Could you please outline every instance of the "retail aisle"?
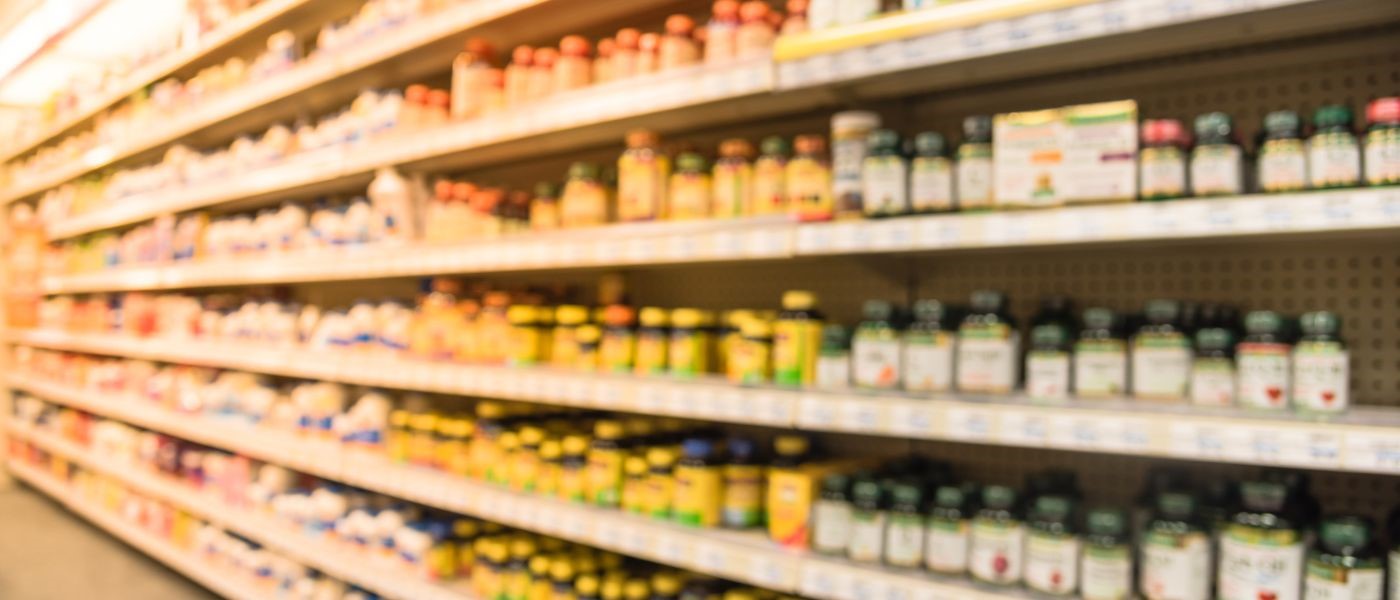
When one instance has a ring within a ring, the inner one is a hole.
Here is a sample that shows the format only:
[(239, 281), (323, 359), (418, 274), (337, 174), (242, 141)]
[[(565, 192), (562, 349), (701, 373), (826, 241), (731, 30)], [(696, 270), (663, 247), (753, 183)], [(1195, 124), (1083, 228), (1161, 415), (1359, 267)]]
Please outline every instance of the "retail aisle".
[(17, 484), (0, 491), (0, 597), (9, 600), (63, 600), (83, 598), (103, 598), (109, 600), (199, 600), (213, 597), (204, 589), (87, 523), (27, 486)]

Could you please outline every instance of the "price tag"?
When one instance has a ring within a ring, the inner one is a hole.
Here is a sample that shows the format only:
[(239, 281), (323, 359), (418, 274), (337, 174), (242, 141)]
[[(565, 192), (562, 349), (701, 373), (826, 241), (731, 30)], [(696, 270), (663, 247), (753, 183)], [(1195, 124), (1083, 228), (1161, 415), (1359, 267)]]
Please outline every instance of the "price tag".
[(626, 259), (630, 262), (655, 262), (660, 250), (659, 243), (655, 238), (648, 237), (628, 239), (627, 246)]
[(850, 251), (867, 248), (871, 237), (869, 230), (863, 222), (846, 222), (832, 225), (833, 246), (836, 250), (845, 251)]
[(688, 552), (689, 545), (682, 536), (670, 533), (658, 532), (656, 536), (656, 553), (659, 561), (674, 566), (689, 567)]
[(725, 388), (720, 388), (717, 394), (712, 396), (711, 400), (715, 405), (716, 417), (725, 418), (736, 416), (741, 420), (743, 411), (745, 394), (741, 390)]
[(905, 249), (913, 246), (915, 232), (913, 224), (905, 219), (893, 219), (876, 223), (872, 228), (874, 232), (870, 244), (870, 248), (878, 250), (890, 250)]
[(948, 437), (953, 439), (979, 441), (990, 439), (991, 431), (992, 415), (987, 409), (962, 407), (953, 407), (948, 410)]
[(1293, 227), (1294, 216), (1292, 207), (1284, 203), (1262, 201), (1254, 203), (1259, 211), (1257, 222), (1263, 229), (1272, 231), (1289, 229)]
[(639, 384), (635, 386), (636, 391), (637, 409), (641, 412), (652, 414), (657, 414), (662, 412), (665, 405), (667, 392), (664, 386), (660, 384)]
[(781, 560), (769, 556), (763, 553), (752, 553), (744, 556), (745, 571), (748, 581), (753, 584), (772, 589), (787, 589), (794, 583), (788, 580), (788, 570), (783, 564)]
[(886, 72), (901, 69), (905, 58), (905, 44), (901, 41), (897, 41), (880, 44), (872, 48), (869, 55), (871, 64), (869, 72)]
[(765, 257), (782, 256), (787, 254), (789, 245), (788, 229), (775, 229), (757, 228), (750, 231), (747, 236), (747, 255), (753, 257)]
[(1285, 428), (1278, 431), (1282, 451), (1281, 462), (1288, 464), (1318, 468), (1336, 468), (1341, 466), (1342, 439), (1340, 434), (1332, 432), (1311, 432), (1304, 429)]
[(1050, 418), (1049, 426), (1050, 440), (1054, 446), (1068, 448), (1098, 448), (1104, 445), (1099, 425), (1099, 420), (1089, 416), (1069, 416), (1057, 415)]
[(888, 580), (887, 580), (872, 573), (854, 577), (852, 581), (851, 593), (853, 598), (857, 599), (878, 598), (889, 598), (890, 594), (890, 586)]
[(842, 429), (856, 431), (875, 432), (881, 430), (880, 406), (879, 402), (861, 398), (847, 398), (841, 402), (841, 420), (840, 425)]
[(912, 437), (931, 437), (933, 433), (933, 407), (929, 402), (911, 401), (893, 403), (890, 408), (890, 430), (897, 434)]
[(827, 564), (817, 561), (803, 561), (799, 585), (800, 594), (808, 597), (832, 600), (854, 599), (853, 575), (849, 570), (835, 565)]
[(767, 424), (774, 425), (791, 426), (794, 420), (793, 413), (793, 407), (797, 394), (784, 392), (769, 392), (759, 397), (759, 412), (760, 419)]
[(569, 402), (576, 405), (589, 405), (592, 397), (593, 383), (590, 379), (580, 376), (574, 376), (565, 378), (566, 393), (566, 397)]
[(682, 234), (678, 234), (667, 237), (667, 256), (672, 259), (680, 261), (693, 260), (700, 254), (699, 250), (700, 246), (697, 236)]
[(742, 256), (744, 249), (744, 241), (742, 236), (738, 233), (728, 230), (714, 232), (712, 235), (712, 242), (709, 255), (714, 258)]
[(559, 516), (559, 528), (561, 536), (573, 540), (587, 541), (591, 538), (588, 526), (592, 521), (591, 517), (582, 511), (570, 511)]
[(804, 395), (799, 400), (798, 423), (800, 427), (822, 429), (830, 429), (835, 427), (837, 423), (837, 406), (839, 402), (837, 399), (822, 395)]
[(728, 549), (719, 544), (711, 543), (700, 543), (695, 546), (693, 563), (695, 570), (707, 574), (719, 576), (724, 576), (729, 572), (726, 570)]
[(1385, 473), (1400, 473), (1400, 436), (1393, 433), (1374, 433), (1367, 431), (1349, 431), (1345, 437), (1345, 464), (1348, 469), (1363, 471)]
[(1037, 447), (1044, 445), (1047, 437), (1047, 429), (1045, 417), (1038, 414), (1009, 410), (1003, 412), (1000, 417), (1000, 433), (999, 437), (1002, 442), (1017, 445)]
[(822, 224), (800, 225), (797, 231), (797, 248), (799, 253), (826, 253), (834, 250), (834, 244), (831, 226)]
[(593, 387), (593, 395), (592, 400), (595, 406), (602, 408), (615, 408), (613, 409), (625, 408), (624, 399), (622, 393), (622, 385), (614, 381), (602, 380), (598, 380)]

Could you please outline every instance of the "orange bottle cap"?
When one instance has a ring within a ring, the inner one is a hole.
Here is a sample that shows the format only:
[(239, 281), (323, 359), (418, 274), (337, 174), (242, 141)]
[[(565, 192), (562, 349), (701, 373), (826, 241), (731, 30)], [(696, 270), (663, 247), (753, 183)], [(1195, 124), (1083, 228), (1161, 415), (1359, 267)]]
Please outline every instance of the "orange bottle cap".
[(668, 34), (675, 35), (688, 36), (695, 29), (695, 22), (689, 16), (681, 14), (677, 14), (669, 16), (665, 23), (665, 29)]
[(563, 38), (560, 43), (560, 49), (561, 53), (568, 56), (583, 57), (587, 57), (591, 49), (589, 41), (581, 36), (575, 35), (571, 35)]
[(418, 84), (414, 84), (409, 86), (405, 89), (404, 96), (406, 101), (420, 104), (424, 102), (429, 90), (426, 85)]
[(495, 88), (504, 88), (504, 70), (499, 68), (492, 68), (485, 73), (485, 81), (486, 85)]
[(809, 0), (787, 0), (786, 5), (787, 12), (791, 15), (805, 15), (808, 9)]
[(640, 36), (638, 44), (638, 49), (645, 52), (652, 52), (656, 51), (660, 44), (660, 36), (655, 33), (647, 33)]
[(826, 141), (823, 136), (814, 134), (796, 136), (794, 143), (794, 147), (797, 152), (801, 154), (817, 154), (825, 152), (826, 148)]
[(732, 19), (738, 15), (740, 6), (738, 0), (716, 0), (712, 6), (712, 14), (717, 19)]
[(654, 147), (659, 145), (659, 137), (657, 133), (650, 130), (638, 129), (630, 131), (626, 134), (625, 141), (628, 148)]
[(597, 56), (601, 58), (610, 57), (613, 53), (617, 43), (611, 38), (604, 38), (597, 43)]
[(448, 200), (452, 197), (454, 184), (451, 181), (444, 179), (437, 181), (434, 186), (434, 193), (436, 198), (440, 200)]
[(453, 184), (452, 189), (453, 200), (467, 202), (471, 196), (476, 190), (476, 186), (468, 182), (458, 182)]
[(471, 38), (466, 43), (466, 51), (483, 61), (490, 62), (494, 61), (495, 53), (493, 45), (489, 42), (482, 38)]
[(533, 60), (534, 50), (531, 46), (520, 45), (516, 47), (512, 53), (512, 63), (516, 65), (525, 66), (529, 66)]
[(534, 56), (534, 66), (538, 68), (549, 68), (553, 67), (559, 55), (558, 51), (552, 48), (540, 48), (535, 51)]
[(741, 18), (746, 23), (758, 21), (768, 18), (770, 12), (770, 8), (766, 3), (756, 0), (751, 0), (743, 3), (740, 9)]
[(427, 105), (435, 107), (447, 107), (450, 102), (450, 95), (448, 91), (439, 89), (435, 89), (428, 92), (426, 100)]
[(639, 43), (640, 33), (636, 28), (625, 28), (618, 31), (616, 38), (617, 47), (623, 49), (636, 49)]

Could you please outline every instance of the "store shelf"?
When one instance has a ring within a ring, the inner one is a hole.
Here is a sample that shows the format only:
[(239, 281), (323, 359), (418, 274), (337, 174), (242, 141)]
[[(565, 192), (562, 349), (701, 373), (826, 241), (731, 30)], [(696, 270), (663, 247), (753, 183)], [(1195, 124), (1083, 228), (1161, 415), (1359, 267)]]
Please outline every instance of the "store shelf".
[[(166, 411), (134, 397), (91, 394), (55, 385), (12, 379), (12, 384), (51, 401), (212, 446), (280, 464), (315, 475), (460, 514), (465, 514), (661, 563), (778, 590), (795, 591), (810, 597), (836, 599), (953, 597), (972, 600), (1000, 600), (1027, 597), (1017, 592), (982, 592), (965, 582), (871, 566), (778, 547), (759, 532), (695, 529), (575, 503), (519, 493), (435, 471), (394, 464), (379, 455), (286, 433)], [(244, 522), (245, 517), (222, 509), (223, 517)], [(883, 592), (878, 596), (866, 595), (873, 590)]]
[(1355, 236), (1365, 233), (1393, 234), (1400, 229), (1400, 188), (1391, 187), (1208, 199), (1077, 207), (1036, 211), (952, 214), (800, 225), (778, 218), (623, 225), (547, 234), (528, 234), (463, 244), (427, 244), (276, 254), (148, 267), (130, 267), (42, 279), (43, 291), (49, 294), (365, 279), (445, 274), (765, 260), (818, 255), (906, 252), (947, 252), (990, 249), (1016, 249), (1087, 244), (1148, 244), (1255, 239), (1273, 236)]
[(51, 475), (45, 474), (41, 470), (11, 458), (6, 467), (10, 474), (59, 502), (72, 512), (124, 542), (222, 597), (232, 600), (271, 600), (273, 595), (254, 588), (244, 579), (199, 559), (188, 552), (118, 517), (110, 512), (77, 497)]
[[(389, 563), (376, 564), (370, 556), (343, 545), (311, 537), (292, 525), (279, 522), (264, 514), (226, 504), (222, 499), (193, 489), (153, 472), (110, 460), (89, 449), (47, 432), (9, 424), (9, 433), (89, 470), (117, 479), (136, 491), (171, 504), (197, 517), (276, 551), (299, 563), (389, 598), (408, 600), (462, 600), (472, 598), (463, 588), (430, 582)], [(261, 595), (251, 595), (250, 584), (242, 583), (230, 588), (211, 588), (225, 596), (242, 598), (265, 597)], [(171, 547), (172, 556), (197, 565), (202, 564), (184, 551)], [(81, 502), (70, 497), (67, 502)], [(156, 556), (166, 563), (166, 556)]]
[(1400, 474), (1400, 409), (1360, 407), (1328, 419), (1251, 411), (1121, 400), (1082, 400), (1055, 404), (1039, 403), (1017, 396), (844, 392), (733, 386), (711, 378), (695, 381), (575, 373), (551, 369), (490, 367), (420, 361), (371, 352), (361, 353), (310, 352), (294, 348), (270, 348), (262, 345), (165, 341), (33, 331), (11, 333), (11, 341), (36, 347), (223, 368), (351, 384), (707, 420), (892, 437), (1183, 459), (1209, 462), (1285, 466), (1363, 473)]
[(222, 24), (219, 28), (202, 36), (199, 42), (192, 47), (165, 55), (127, 75), (126, 79), (108, 93), (85, 101), (71, 116), (51, 125), (40, 133), (0, 149), (0, 163), (7, 162), (86, 123), (95, 116), (144, 88), (176, 72), (205, 62), (216, 53), (247, 38), (271, 32), (284, 20), (320, 0), (264, 0)]

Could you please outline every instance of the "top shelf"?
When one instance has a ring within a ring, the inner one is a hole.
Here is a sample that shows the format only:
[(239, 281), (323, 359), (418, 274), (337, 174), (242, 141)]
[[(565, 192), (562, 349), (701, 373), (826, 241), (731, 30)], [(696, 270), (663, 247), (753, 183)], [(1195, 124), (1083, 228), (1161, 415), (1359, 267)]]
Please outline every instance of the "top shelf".
[[(777, 45), (780, 59), (770, 63), (772, 88), (718, 102), (711, 96), (665, 108), (677, 116), (656, 124), (656, 111), (635, 111), (655, 128), (692, 129), (803, 111), (833, 105), (832, 87), (840, 87), (846, 100), (876, 99), (1068, 70), (1365, 26), (1400, 18), (1400, 3), (1380, 3), (1364, 0), (981, 0), (876, 20), (867, 25), (784, 40)], [(406, 26), (386, 40), (377, 40), (328, 66), (324, 62), (305, 64), (270, 81), (234, 93), (188, 119), (117, 148), (101, 147), (59, 172), (33, 178), (0, 194), (0, 203), (24, 199), (79, 176), (158, 149), (183, 136), (199, 133), (202, 139), (253, 125), (243, 116), (258, 115), (265, 124), (270, 104), (286, 104), (289, 97), (313, 91), (325, 98), (328, 86), (343, 87), (363, 72), (388, 62), (400, 65), (417, 48), (439, 43), (448, 30), (455, 32), (467, 27), (445, 16)], [(484, 160), (475, 144), (428, 144), (442, 153), (414, 154), (396, 162), (430, 170), (518, 158), (521, 152), (490, 151)], [(571, 120), (542, 133), (577, 132), (578, 140), (552, 139), (547, 150), (571, 150), (599, 142), (603, 123), (618, 125), (615, 114)], [(502, 16), (531, 15), (562, 27), (561, 16), (578, 14), (569, 3), (551, 2), (540, 10), (524, 10), (545, 0), (484, 0)], [(444, 71), (448, 61), (431, 62), (436, 53), (410, 61), (416, 64), (438, 64)], [(910, 22), (929, 23), (915, 29)], [(605, 18), (589, 12), (591, 20)], [(477, 23), (490, 19), (474, 15)]]

